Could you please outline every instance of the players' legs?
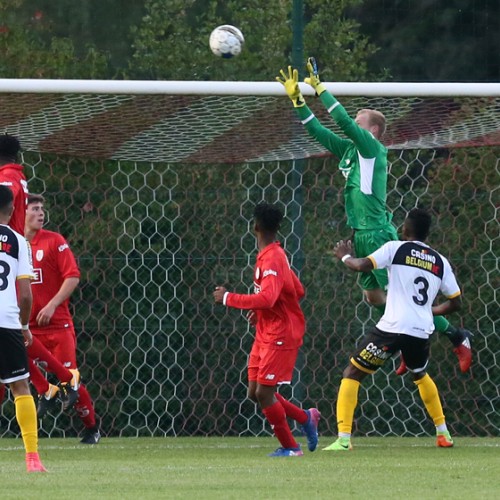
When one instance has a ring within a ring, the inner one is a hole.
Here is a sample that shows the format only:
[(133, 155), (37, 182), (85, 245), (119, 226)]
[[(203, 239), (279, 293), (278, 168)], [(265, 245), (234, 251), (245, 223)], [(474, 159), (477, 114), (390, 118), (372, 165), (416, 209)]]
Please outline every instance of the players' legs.
[(469, 330), (459, 327), (453, 326), (444, 316), (434, 316), (434, 325), (437, 332), (446, 336), (453, 346), (453, 350), (459, 361), (460, 370), (464, 373), (468, 371), (472, 363), (472, 358), (471, 339), (473, 335)]
[(16, 418), (20, 428), (23, 441), (25, 447), (26, 453), (38, 453), (38, 431), (36, 410), (33, 398), (31, 394), (27, 378), (9, 383), (14, 398)]
[(419, 394), (429, 415), (432, 419), (436, 427), (437, 439), (437, 445), (441, 447), (449, 447), (453, 446), (453, 442), (447, 428), (444, 414), (438, 390), (432, 378), (426, 372), (429, 359), (430, 347), (430, 339), (421, 339), (409, 336), (405, 336), (403, 340), (402, 351), (406, 361), (408, 368), (419, 391)]
[(55, 374), (59, 381), (64, 382), (70, 382), (73, 376), (71, 372), (51, 353), (51, 346), (47, 347), (43, 342), (49, 339), (48, 335), (46, 340), (44, 335), (38, 335), (32, 332), (33, 334), (33, 343), (28, 349), (28, 356), (33, 360), (38, 360), (44, 362), (48, 371)]
[(300, 449), (299, 445), (293, 436), (287, 421), (285, 409), (279, 401), (275, 398), (276, 386), (263, 385), (258, 382), (256, 390), (256, 396), (260, 407), (263, 413), (273, 430), (276, 437), (280, 443), (282, 448), (287, 449)]
[(85, 428), (81, 442), (85, 444), (97, 444), (101, 438), (99, 427), (96, 419), (93, 401), (85, 385), (80, 382), (80, 373), (77, 368), (76, 357), (76, 337), (72, 328), (65, 328), (67, 329), (54, 331), (51, 335), (53, 343), (52, 351), (55, 357), (66, 366), (73, 375), (71, 383), (62, 386), (67, 396), (68, 406), (73, 404), (77, 414)]
[(414, 375), (414, 382), (418, 388), (420, 396), (430, 417), (432, 418), (436, 429), (436, 443), (438, 447), (452, 447), (454, 443), (447, 428), (444, 414), (438, 390), (432, 378), (427, 373), (423, 372), (418, 377)]
[(257, 381), (255, 380), (249, 380), (248, 384), (247, 397), (255, 403), (257, 403), (256, 391), (257, 385)]
[(69, 391), (60, 391), (58, 387), (49, 383), (45, 377), (43, 377), (35, 363), (30, 363), (30, 373), (32, 382), (40, 396), (38, 404), (38, 414), (41, 419), (46, 413), (58, 406), (59, 395), (63, 404), (63, 409), (67, 409), (73, 406), (78, 396), (77, 392), (79, 383), (79, 374), (77, 370), (71, 370), (66, 366), (71, 366), (58, 358), (54, 351), (57, 345), (52, 334), (39, 334), (35, 329), (32, 344), (28, 350), (28, 354), (31, 360), (35, 360), (43, 362), (48, 372), (54, 373), (64, 387), (69, 388)]
[(352, 361), (346, 368), (343, 373), (343, 377), (340, 384), (336, 406), (336, 413), (338, 434), (338, 438), (334, 443), (322, 449), (326, 451), (346, 451), (352, 449), (351, 441), (352, 429), (354, 414), (358, 401), (358, 394), (361, 382), (368, 374), (352, 364)]
[[(300, 446), (293, 436), (287, 421), (285, 409), (276, 396), (276, 390), (279, 383), (290, 383), (297, 355), (299, 349), (283, 350), (269, 349), (254, 343), (249, 357), (248, 368), (249, 388), (248, 393), (249, 397), (258, 403), (263, 413), (273, 430), (282, 447), (271, 456), (296, 456), (301, 455)], [(293, 453), (291, 455), (279, 454), (282, 450)]]
[(393, 354), (399, 350), (399, 336), (381, 332), (374, 327), (364, 336), (355, 352), (351, 357), (349, 364), (343, 373), (343, 378), (340, 384), (336, 408), (337, 415), (338, 439), (323, 450), (330, 451), (346, 451), (352, 449), (350, 440), (352, 433), (352, 429), (354, 414), (358, 401), (358, 394), (361, 383), (365, 377), (372, 374), (386, 362)]
[(96, 422), (94, 406), (92, 399), (85, 385), (81, 383), (78, 390), (79, 397), (74, 406), (75, 409), (80, 419), (84, 425), (86, 429), (92, 429), (96, 427)]
[[(53, 338), (54, 342), (53, 353), (74, 375), (78, 375), (78, 379), (77, 396), (74, 405), (76, 411), (85, 428), (84, 439), (86, 439), (87, 435), (93, 434), (97, 442), (100, 438), (98, 427), (96, 420), (94, 407), (92, 399), (85, 385), (80, 383), (79, 373), (77, 369), (76, 354), (76, 338), (72, 329), (67, 329), (54, 332)], [(68, 386), (64, 388), (70, 397), (72, 387)], [(91, 435), (90, 442), (93, 439)]]
[(308, 416), (307, 412), (283, 397), (279, 392), (275, 392), (275, 397), (281, 404), (285, 410), (286, 416), (296, 421), (302, 425), (306, 424), (307, 420), (308, 420)]
[(51, 385), (43, 374), (42, 374), (35, 361), (29, 358), (29, 364), (30, 380), (35, 389), (40, 396), (45, 395), (49, 390)]
[(431, 377), (424, 371), (418, 374), (412, 373), (414, 381), (418, 388), (420, 396), (427, 410), (435, 425), (437, 430), (446, 430), (445, 418), (437, 387)]
[(20, 330), (16, 330), (1, 328), (0, 335), (0, 383), (9, 384), (14, 400), (16, 417), (21, 433), (26, 453), (26, 464), (28, 472), (45, 472), (45, 469), (41, 463), (38, 454), (38, 424), (35, 405), (30, 390), (28, 360), (23, 336)]

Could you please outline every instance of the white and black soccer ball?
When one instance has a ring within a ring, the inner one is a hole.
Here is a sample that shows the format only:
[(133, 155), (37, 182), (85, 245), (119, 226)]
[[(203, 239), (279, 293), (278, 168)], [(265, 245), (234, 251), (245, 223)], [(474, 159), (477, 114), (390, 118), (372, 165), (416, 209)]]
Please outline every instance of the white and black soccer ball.
[(231, 25), (221, 25), (214, 29), (211, 34), (209, 40), (210, 48), (215, 55), (224, 58), (231, 58), (240, 54), (244, 43), (244, 37), (241, 31), (237, 28)]

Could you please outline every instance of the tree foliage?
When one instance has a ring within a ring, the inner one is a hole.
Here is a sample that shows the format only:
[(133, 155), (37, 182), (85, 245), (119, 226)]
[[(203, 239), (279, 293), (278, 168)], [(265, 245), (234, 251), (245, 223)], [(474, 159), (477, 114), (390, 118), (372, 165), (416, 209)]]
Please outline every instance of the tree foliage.
[(369, 59), (369, 67), (377, 71), (387, 67), (395, 81), (426, 81), (497, 82), (500, 78), (500, 67), (498, 53), (500, 42), (499, 20), (500, 16), (500, 2), (496, 0), (454, 0), (450, 2), (435, 0), (398, 0), (390, 2), (383, 2), (383, 9), (379, 0), (364, 0), (363, 5), (348, 9), (349, 14), (360, 22), (362, 33), (376, 42), (381, 49)]
[(0, 19), (4, 20), (0, 26), (0, 77), (5, 78), (104, 78), (108, 73), (108, 60), (106, 55), (98, 50), (92, 45), (88, 45), (81, 54), (76, 54), (74, 41), (70, 37), (54, 36), (52, 23), (44, 18), (43, 12), (35, 10), (24, 0), (16, 0), (15, 2), (5, 1), (0, 2)]
[[(139, 27), (135, 29), (133, 65), (130, 72), (143, 78), (154, 79), (219, 80), (272, 80), (281, 68), (289, 64), (293, 37), (291, 18), (292, 1), (280, 1), (252, 0), (245, 3), (243, 8), (237, 0), (146, 0), (146, 13)], [(366, 58), (375, 52), (375, 47), (359, 34), (359, 24), (342, 16), (345, 6), (358, 4), (360, 0), (316, 0), (307, 3), (305, 15), (304, 54), (316, 56), (322, 64), (322, 71), (339, 79), (361, 79), (367, 76)], [(245, 47), (241, 55), (231, 60), (219, 59), (211, 53), (208, 47), (208, 39), (212, 28), (222, 24), (232, 24), (241, 29), (245, 37)]]

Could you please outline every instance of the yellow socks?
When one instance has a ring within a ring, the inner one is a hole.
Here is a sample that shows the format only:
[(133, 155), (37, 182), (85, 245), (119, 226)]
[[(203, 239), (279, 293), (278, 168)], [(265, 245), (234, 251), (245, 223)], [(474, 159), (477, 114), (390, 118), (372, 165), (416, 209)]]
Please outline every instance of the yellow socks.
[(38, 451), (38, 424), (35, 404), (32, 396), (29, 395), (16, 396), (14, 403), (15, 403), (16, 418), (21, 431), (26, 453), (34, 453)]
[(338, 432), (351, 435), (352, 431), (352, 427), (354, 412), (357, 405), (360, 382), (349, 378), (343, 378), (340, 385), (336, 407)]
[(430, 376), (427, 373), (424, 377), (414, 382), (418, 388), (420, 396), (426, 408), (428, 413), (434, 422), (436, 427), (445, 423), (445, 418), (440, 400), (439, 394), (436, 385)]

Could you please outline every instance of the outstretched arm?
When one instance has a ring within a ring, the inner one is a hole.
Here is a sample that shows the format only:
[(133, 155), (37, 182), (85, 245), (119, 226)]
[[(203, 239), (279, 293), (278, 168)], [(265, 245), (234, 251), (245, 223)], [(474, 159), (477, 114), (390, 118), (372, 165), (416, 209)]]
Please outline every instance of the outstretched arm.
[(343, 139), (327, 128), (322, 125), (311, 110), (307, 105), (300, 91), (298, 83), (298, 70), (288, 66), (288, 75), (284, 70), (280, 70), (280, 75), (275, 79), (284, 86), (288, 96), (289, 96), (299, 117), (309, 134), (327, 149), (341, 159), (346, 149), (350, 145), (350, 141)]
[(310, 85), (315, 91), (331, 116), (342, 130), (354, 143), (361, 154), (365, 158), (371, 158), (377, 155), (380, 145), (379, 141), (368, 131), (360, 127), (348, 114), (345, 109), (335, 97), (328, 91), (323, 83), (321, 83), (316, 62), (313, 57), (309, 57), (307, 63), (307, 68), (309, 72), (309, 77), (304, 78), (304, 82)]
[(273, 307), (279, 296), (282, 286), (282, 279), (278, 276), (270, 275), (262, 280), (261, 285), (261, 289), (259, 293), (249, 294), (239, 294), (228, 291), (225, 287), (217, 286), (213, 292), (214, 302), (220, 303), (229, 307), (246, 310), (250, 310), (269, 309)]

